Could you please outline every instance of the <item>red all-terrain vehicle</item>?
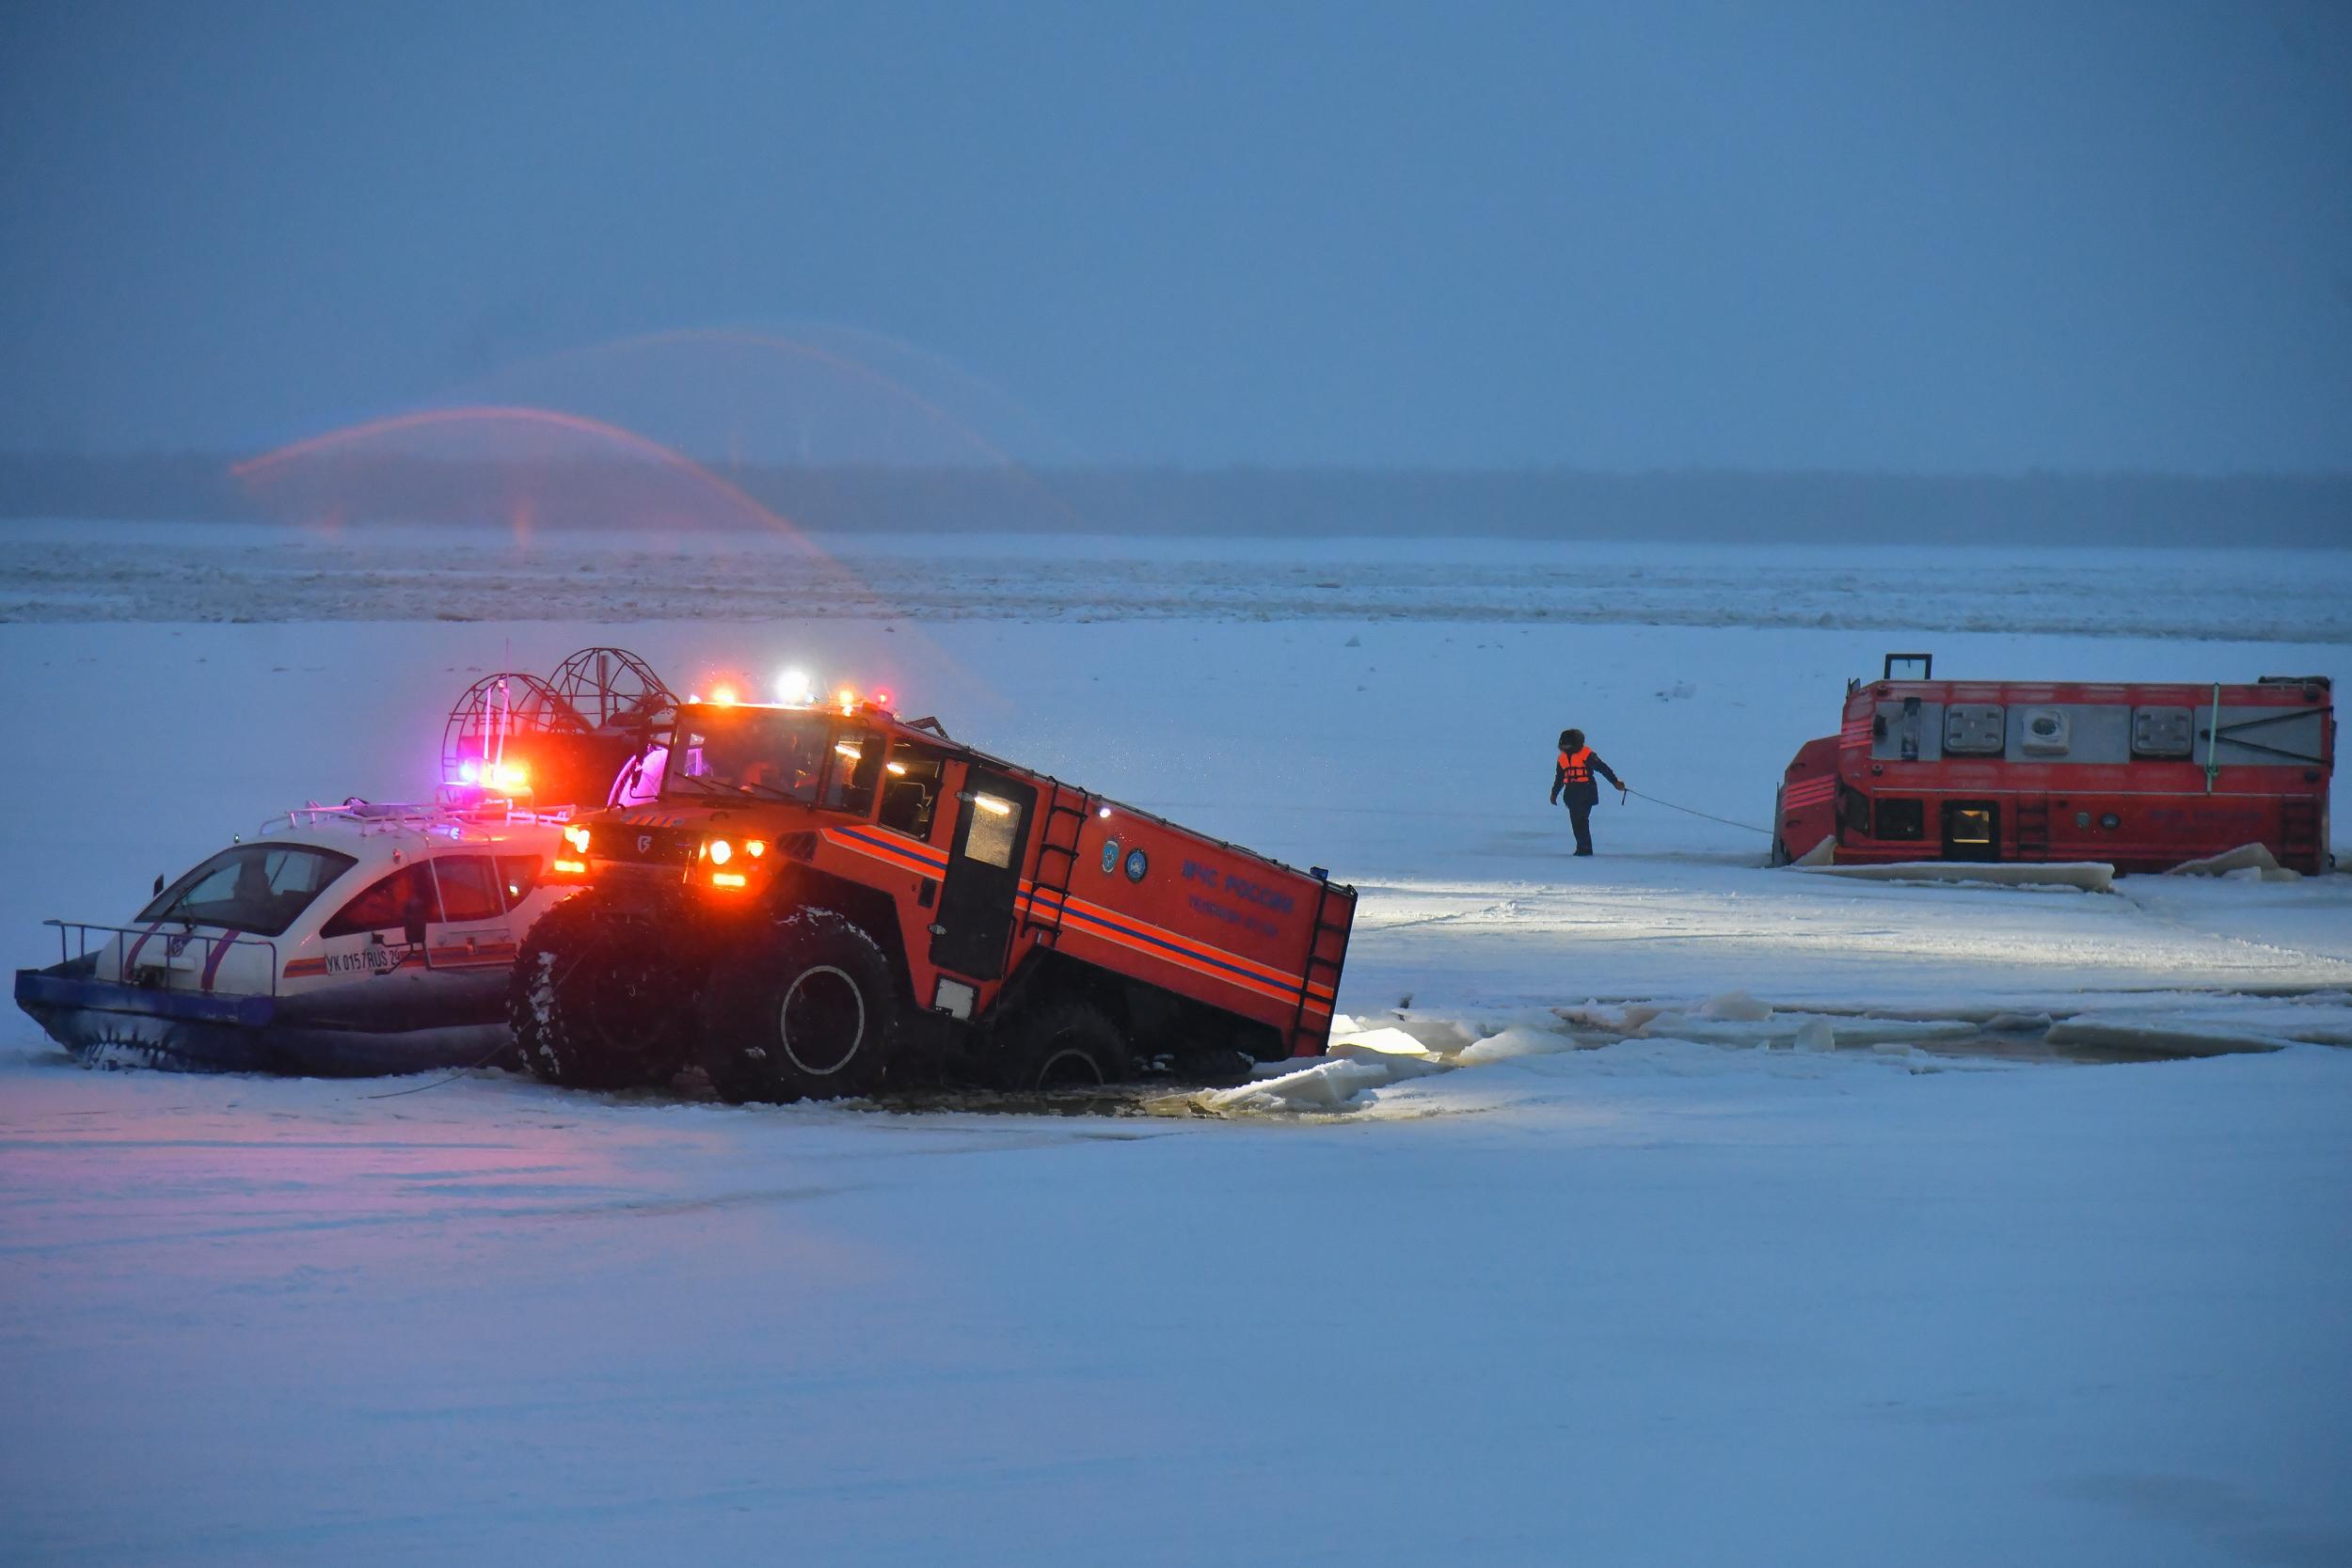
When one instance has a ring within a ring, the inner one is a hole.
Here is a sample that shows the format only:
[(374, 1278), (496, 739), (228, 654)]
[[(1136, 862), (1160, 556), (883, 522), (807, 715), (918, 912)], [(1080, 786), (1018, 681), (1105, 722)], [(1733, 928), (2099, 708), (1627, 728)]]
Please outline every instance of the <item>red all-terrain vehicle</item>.
[(888, 1078), (961, 1066), (992, 1083), (1028, 1089), (1120, 1082), (1158, 1064), (1210, 1076), (1325, 1048), (1352, 924), (1355, 891), (956, 743), (934, 720), (900, 721), (878, 699), (786, 706), (689, 702), (615, 795), (623, 804), (572, 824), (556, 872), (586, 885), (532, 929), (516, 970), (510, 1011), (522, 1058), (544, 1080), (596, 1087), (659, 1083), (697, 1060), (725, 1099), (779, 1100), (867, 1094)]
[(2240, 685), (1933, 680), (1928, 654), (1888, 655), (1880, 680), (1849, 683), (1839, 734), (1807, 742), (1788, 766), (1775, 805), (1775, 859), (1828, 856), (1836, 863), (2105, 861), (2122, 872), (2156, 871), (2248, 845), (2264, 845), (2281, 865), (2316, 875), (2328, 867), (2328, 806), (2336, 738), (2328, 676), (2269, 676)]

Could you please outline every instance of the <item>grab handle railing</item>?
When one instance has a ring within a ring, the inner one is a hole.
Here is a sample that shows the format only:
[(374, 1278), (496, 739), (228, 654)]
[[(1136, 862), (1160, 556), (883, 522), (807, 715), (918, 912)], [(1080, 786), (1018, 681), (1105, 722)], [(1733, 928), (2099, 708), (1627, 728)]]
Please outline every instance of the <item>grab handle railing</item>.
[[(268, 995), (277, 996), (279, 971), (275, 942), (245, 933), (207, 934), (191, 930), (170, 931), (161, 924), (133, 927), (49, 919), (41, 923), (59, 930), (60, 964), (91, 957), (93, 950), (115, 946), (117, 970), (124, 983), (151, 989), (209, 990), (227, 951), (242, 945), (258, 949), (267, 955)], [(141, 965), (141, 973), (152, 976), (151, 983), (143, 982), (130, 973), (132, 956), (145, 957), (142, 948), (159, 946), (165, 961), (152, 967)], [(184, 954), (190, 944), (199, 944), (199, 963), (192, 970), (179, 968), (168, 961)], [(92, 933), (103, 933), (94, 943)]]

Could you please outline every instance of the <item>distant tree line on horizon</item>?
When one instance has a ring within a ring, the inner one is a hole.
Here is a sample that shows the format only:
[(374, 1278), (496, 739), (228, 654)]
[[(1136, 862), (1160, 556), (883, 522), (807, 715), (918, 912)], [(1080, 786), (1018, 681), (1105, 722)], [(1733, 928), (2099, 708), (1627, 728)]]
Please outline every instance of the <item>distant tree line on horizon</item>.
[(1911, 475), (1838, 472), (1656, 471), (1102, 467), (1058, 469), (771, 466), (709, 469), (635, 459), (486, 460), (346, 452), (312, 456), (239, 479), (226, 458), (201, 453), (108, 455), (0, 453), (0, 517), (342, 523), (396, 520), (542, 529), (760, 528), (776, 516), (813, 531), (1081, 532), (1148, 535), (1558, 537), (1814, 542), (2352, 546), (2352, 474), (2201, 476), (2153, 474)]

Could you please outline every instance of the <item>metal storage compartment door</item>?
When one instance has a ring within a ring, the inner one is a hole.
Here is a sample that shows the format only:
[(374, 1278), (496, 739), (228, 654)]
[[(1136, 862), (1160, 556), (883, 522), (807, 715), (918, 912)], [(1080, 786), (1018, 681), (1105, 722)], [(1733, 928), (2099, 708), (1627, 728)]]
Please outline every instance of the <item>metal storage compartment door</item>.
[(2006, 749), (2005, 714), (2003, 705), (1981, 703), (1953, 703), (1945, 709), (1944, 752), (1956, 755), (1997, 755)]
[(2193, 721), (2191, 710), (2185, 706), (2140, 706), (2133, 712), (2131, 750), (2134, 757), (2184, 758), (2191, 754)]
[(991, 980), (1003, 974), (1036, 795), (1033, 785), (974, 766), (961, 794), (961, 811), (932, 927), (931, 962), (959, 974)]

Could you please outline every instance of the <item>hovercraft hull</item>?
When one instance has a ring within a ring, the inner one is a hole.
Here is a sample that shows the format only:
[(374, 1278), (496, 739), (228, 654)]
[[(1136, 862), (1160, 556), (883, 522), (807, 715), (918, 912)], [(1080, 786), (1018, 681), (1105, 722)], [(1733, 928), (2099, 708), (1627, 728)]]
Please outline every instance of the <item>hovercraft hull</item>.
[(433, 1005), (397, 1009), (398, 1015), (369, 1020), (341, 1016), (352, 1011), (318, 998), (220, 995), (151, 989), (97, 979), (85, 960), (16, 973), (14, 996), (19, 1006), (68, 1052), (91, 1065), (134, 1065), (191, 1071), (260, 1072), (328, 1077), (374, 1076), (487, 1064), (512, 1043), (502, 1009), (503, 971), (491, 983), (456, 989), (436, 998)]

